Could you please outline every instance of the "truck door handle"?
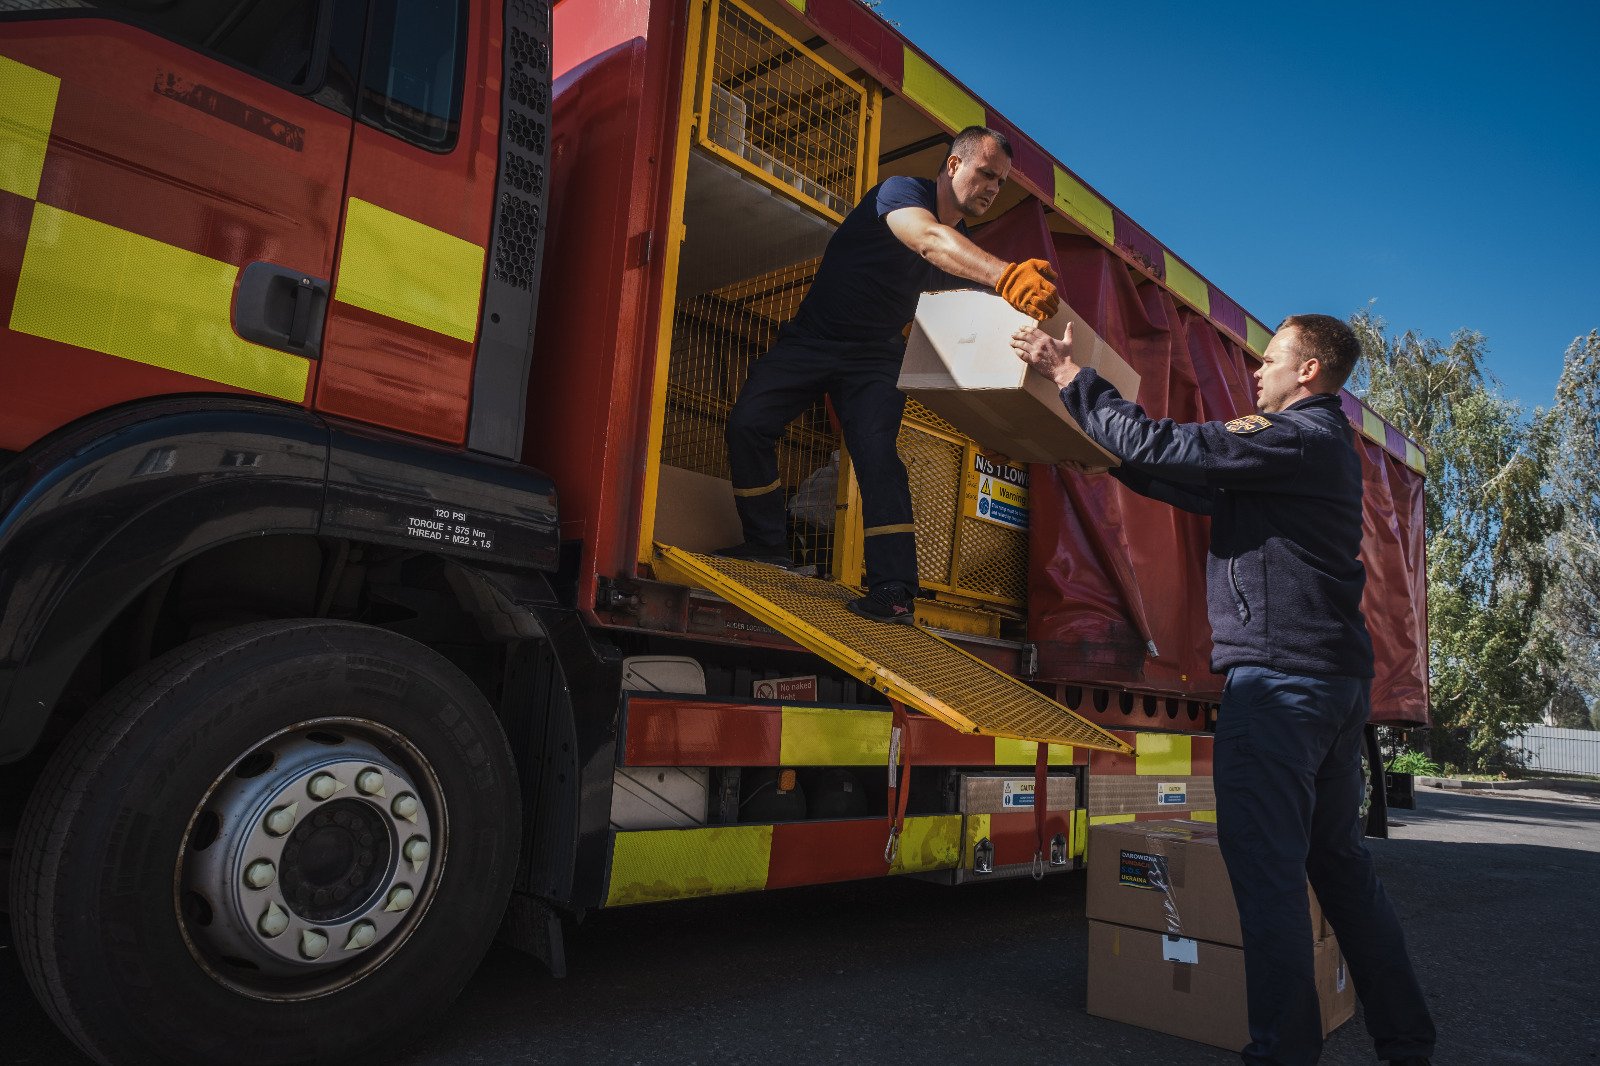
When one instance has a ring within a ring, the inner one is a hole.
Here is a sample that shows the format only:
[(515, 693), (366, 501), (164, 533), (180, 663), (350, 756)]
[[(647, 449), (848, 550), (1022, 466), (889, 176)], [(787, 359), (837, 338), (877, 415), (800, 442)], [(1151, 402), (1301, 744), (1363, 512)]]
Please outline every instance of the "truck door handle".
[(320, 344), (329, 294), (329, 282), (271, 262), (257, 261), (246, 265), (241, 271), (234, 298), (232, 321), (236, 334), (249, 341), (313, 359), (320, 357)]

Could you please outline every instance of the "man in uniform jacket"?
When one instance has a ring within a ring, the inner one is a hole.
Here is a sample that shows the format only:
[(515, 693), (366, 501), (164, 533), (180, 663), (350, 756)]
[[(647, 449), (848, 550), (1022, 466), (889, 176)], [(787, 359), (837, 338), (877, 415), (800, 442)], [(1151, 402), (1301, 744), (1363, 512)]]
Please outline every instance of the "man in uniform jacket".
[(1258, 414), (1195, 425), (1152, 419), (1093, 371), (1072, 361), (1070, 331), (1063, 342), (1029, 327), (1012, 338), (1020, 358), (1059, 384), (1063, 405), (1088, 435), (1122, 462), (1110, 473), (1135, 492), (1212, 518), (1207, 580), (1213, 671), (1227, 674), (1213, 745), (1219, 840), (1239, 910), (1244, 945), (1250, 1037), (1242, 1058), (1250, 1063), (1314, 1063), (1323, 1047), (1306, 886), (1308, 876), (1346, 957), (1379, 1058), (1412, 1066), (1428, 1062), (1436, 1035), (1393, 908), (1376, 874), (1359, 819), (1362, 784), (1360, 754), (1373, 674), (1372, 645), (1360, 607), (1366, 573), (1358, 557), (1362, 534), (1362, 469), (1338, 395), (1361, 353), (1350, 327), (1329, 315), (1296, 315), (1285, 320), (1268, 345), (1256, 373)]

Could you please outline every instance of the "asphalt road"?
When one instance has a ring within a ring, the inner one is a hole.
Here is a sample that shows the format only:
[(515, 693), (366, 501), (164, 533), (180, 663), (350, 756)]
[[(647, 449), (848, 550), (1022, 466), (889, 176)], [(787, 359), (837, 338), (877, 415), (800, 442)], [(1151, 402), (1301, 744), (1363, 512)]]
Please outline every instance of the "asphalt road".
[[(437, 1033), (418, 1033), (416, 1049), (396, 1066), (487, 1064), (784, 1063), (853, 1061), (1198, 1064), (1236, 1062), (1230, 1054), (1085, 1014), (1086, 934), (1082, 875), (1064, 875), (1043, 882), (1002, 882), (954, 890), (903, 879), (618, 910), (593, 916), (568, 937), (570, 976), (558, 982), (518, 953), (496, 948)], [(1419, 811), (1397, 813), (1393, 840), (1373, 842), (1385, 881), (1398, 906), (1441, 1032), (1440, 1064), (1600, 1064), (1600, 1013), (1595, 968), (1600, 936), (1600, 797), (1533, 793), (1478, 795), (1419, 790)], [(0, 1003), (6, 1004), (0, 1062), (60, 1065), (85, 1061), (55, 1032), (30, 997), (6, 937), (0, 947)], [(1374, 1062), (1359, 1013), (1333, 1035), (1321, 1061), (1334, 1066)]]

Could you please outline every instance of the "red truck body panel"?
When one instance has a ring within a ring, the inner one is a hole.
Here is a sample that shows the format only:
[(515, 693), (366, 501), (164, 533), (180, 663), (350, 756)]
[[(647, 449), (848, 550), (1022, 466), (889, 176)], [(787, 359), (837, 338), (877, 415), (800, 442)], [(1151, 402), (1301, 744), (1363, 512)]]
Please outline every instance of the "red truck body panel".
[[(555, 184), (526, 451), (563, 485), (563, 536), (582, 542), (585, 559), (578, 604), (589, 612), (600, 578), (635, 574), (648, 410), (659, 325), (666, 226), (685, 34), (683, 6), (675, 3), (566, 1), (555, 6)], [(1211, 702), (1220, 695), (1221, 679), (1209, 670), (1210, 638), (1205, 609), (1206, 520), (1136, 496), (1108, 478), (1089, 478), (1041, 467), (1032, 474), (1028, 636), (1039, 648), (1038, 679), (1070, 686), (1117, 686)], [(1264, 330), (1213, 284), (1199, 277), (1208, 311), (1202, 314), (1166, 283), (1172, 253), (1115, 207), (1108, 240), (1050, 229), (1043, 205), (1053, 202), (1059, 163), (989, 107), (986, 122), (1008, 134), (1016, 151), (1012, 179), (1035, 196), (980, 231), (980, 242), (1018, 259), (1047, 248), (1062, 275), (1063, 296), (1142, 374), (1140, 401), (1152, 415), (1189, 420), (1230, 418), (1253, 410), (1252, 374), (1257, 361), (1245, 342)], [(1374, 721), (1425, 723), (1427, 682), (1421, 475), (1406, 465), (1407, 442), (1387, 427), (1383, 445), (1358, 436), (1367, 481), (1365, 561), (1370, 579), (1364, 603), (1378, 656)], [(807, 0), (800, 18), (890, 90), (900, 90), (908, 54), (939, 70), (873, 13), (850, 0)], [(1358, 429), (1377, 420), (1348, 395), (1345, 404)]]

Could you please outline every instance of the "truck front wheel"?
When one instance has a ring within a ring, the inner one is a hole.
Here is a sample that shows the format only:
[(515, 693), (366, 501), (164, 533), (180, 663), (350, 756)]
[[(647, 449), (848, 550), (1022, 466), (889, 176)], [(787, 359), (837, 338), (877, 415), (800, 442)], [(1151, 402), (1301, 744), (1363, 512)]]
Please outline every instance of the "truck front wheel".
[(485, 699), (458, 669), (423, 645), (375, 628), (321, 619), (251, 625), (204, 638), (149, 664), (106, 696), (56, 753), (24, 812), (13, 876), (14, 933), (25, 973), (46, 1010), (85, 1051), (103, 1063), (285, 1063), (380, 1060), (427, 1033), (427, 1019), (453, 999), (488, 949), (507, 901), (519, 839), (516, 775), (504, 735)]

